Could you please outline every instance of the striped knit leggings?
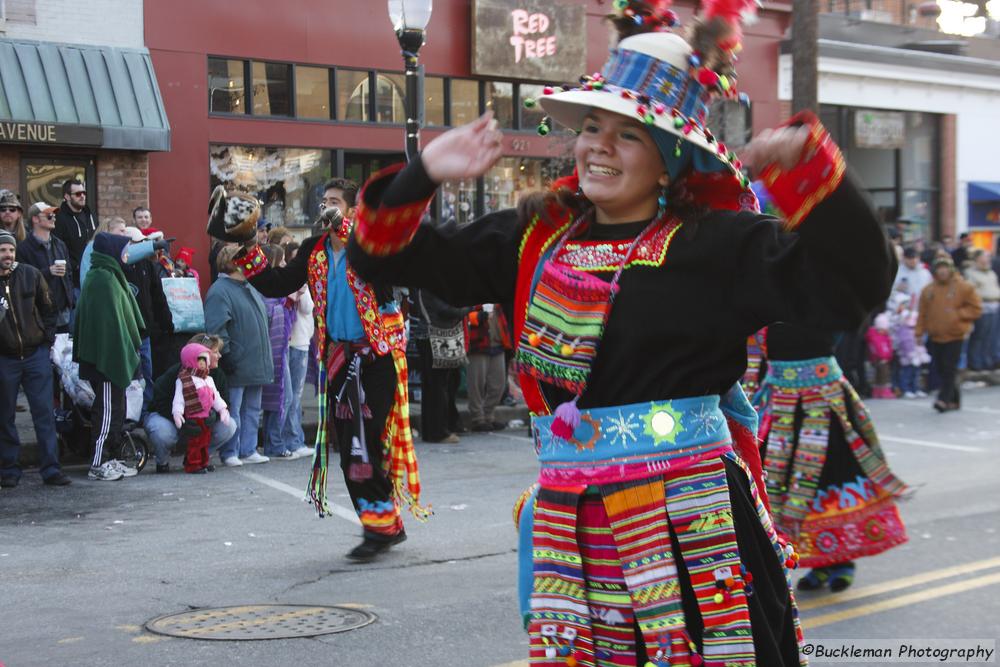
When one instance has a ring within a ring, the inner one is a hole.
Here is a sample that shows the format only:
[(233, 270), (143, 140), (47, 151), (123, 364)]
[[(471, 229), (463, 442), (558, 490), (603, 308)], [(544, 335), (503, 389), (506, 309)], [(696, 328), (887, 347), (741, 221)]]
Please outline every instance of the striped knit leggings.
[(126, 412), (126, 394), (125, 389), (116, 386), (109, 381), (93, 382), (95, 393), (95, 399), (91, 413), (91, 430), (94, 447), (93, 467), (99, 467), (103, 462), (105, 445), (110, 443), (112, 451), (116, 451), (123, 432)]

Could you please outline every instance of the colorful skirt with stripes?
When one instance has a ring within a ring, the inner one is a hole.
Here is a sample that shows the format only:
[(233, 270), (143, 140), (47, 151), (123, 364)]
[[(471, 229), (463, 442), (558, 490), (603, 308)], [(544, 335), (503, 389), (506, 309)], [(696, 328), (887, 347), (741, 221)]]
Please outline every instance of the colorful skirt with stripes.
[(733, 433), (739, 431), (753, 449), (756, 416), (739, 388), (722, 398), (713, 396), (586, 410), (572, 438), (565, 440), (551, 434), (552, 417), (534, 418), (532, 427), (541, 466), (539, 481), (514, 507), (520, 534), (520, 588), (522, 611), (530, 639), (530, 664), (566, 667), (788, 666), (808, 664), (800, 651), (802, 635), (789, 583), (790, 548), (778, 538), (748, 466), (734, 450)]
[(868, 410), (843, 374), (834, 356), (796, 361), (769, 361), (768, 373), (755, 399), (762, 420), (761, 437), (767, 489), (774, 520), (780, 532), (794, 542), (803, 566), (814, 568), (848, 562), (860, 557), (875, 555), (907, 541), (906, 530), (894, 500), (908, 489), (889, 469)]

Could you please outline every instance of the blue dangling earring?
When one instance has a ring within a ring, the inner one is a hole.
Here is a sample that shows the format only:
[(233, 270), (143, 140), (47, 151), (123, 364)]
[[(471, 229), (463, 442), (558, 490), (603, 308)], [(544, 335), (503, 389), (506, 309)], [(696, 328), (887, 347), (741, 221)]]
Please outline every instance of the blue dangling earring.
[(665, 216), (668, 200), (667, 202), (666, 190), (661, 192), (658, 198), (658, 206), (657, 219), (661, 219)]

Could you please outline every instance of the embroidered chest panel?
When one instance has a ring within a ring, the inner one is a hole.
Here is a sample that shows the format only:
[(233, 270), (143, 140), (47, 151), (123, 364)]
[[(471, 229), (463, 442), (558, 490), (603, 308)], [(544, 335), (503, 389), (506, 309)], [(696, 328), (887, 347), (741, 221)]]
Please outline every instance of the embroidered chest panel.
[[(580, 271), (593, 272), (603, 272), (616, 271), (625, 259), (633, 239), (610, 241), (569, 241), (564, 246), (556, 259), (560, 262)], [(639, 243), (625, 268), (637, 266), (659, 267), (663, 265), (670, 243), (682, 224), (678, 219), (672, 219), (650, 236)]]

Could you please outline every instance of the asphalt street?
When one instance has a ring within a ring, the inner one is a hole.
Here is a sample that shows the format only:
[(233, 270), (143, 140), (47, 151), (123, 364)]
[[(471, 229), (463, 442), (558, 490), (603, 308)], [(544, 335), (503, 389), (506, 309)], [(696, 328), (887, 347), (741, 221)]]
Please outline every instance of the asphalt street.
[[(459, 445), (418, 445), (425, 495), (436, 513), (427, 524), (407, 521), (409, 540), (375, 564), (353, 565), (342, 557), (358, 540), (359, 530), (340, 480), (332, 482), (333, 500), (344, 510), (320, 521), (302, 500), (309, 459), (219, 470), (209, 475), (155, 474), (149, 468), (137, 477), (113, 483), (88, 482), (83, 469), (69, 470), (75, 484), (66, 488), (46, 488), (36, 473), (28, 472), (18, 488), (0, 491), (0, 662), (7, 667), (102, 665), (277, 665), (494, 667), (526, 665), (527, 642), (518, 618), (514, 585), (516, 537), (511, 520), (511, 504), (535, 476), (536, 464), (526, 429), (464, 438)], [(926, 400), (869, 402), (894, 471), (914, 489), (901, 508), (909, 529), (910, 543), (860, 563), (855, 585), (843, 593), (799, 596), (808, 640), (999, 638), (1000, 634), (1000, 485), (996, 458), (1000, 451), (1000, 387), (966, 390), (964, 410), (939, 416)], [(144, 631), (143, 623), (161, 615), (208, 607), (277, 603), (351, 606), (375, 613), (377, 622), (357, 630), (310, 639), (232, 642), (169, 638)]]

